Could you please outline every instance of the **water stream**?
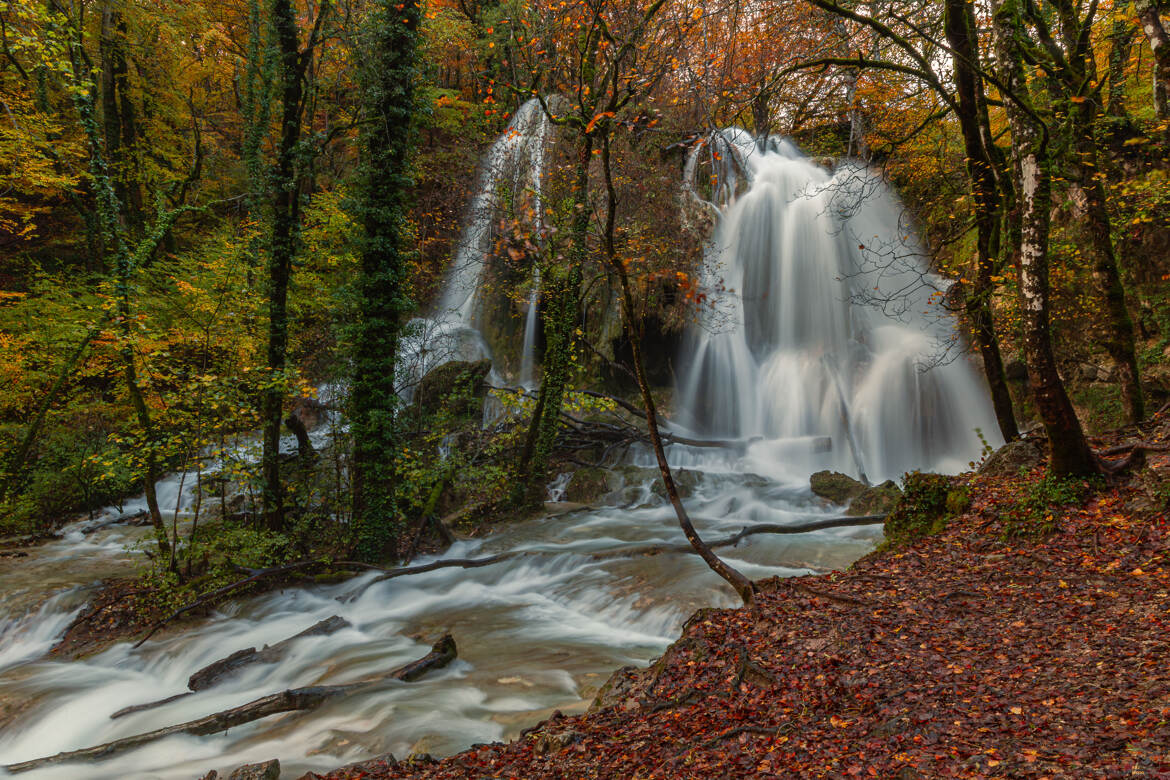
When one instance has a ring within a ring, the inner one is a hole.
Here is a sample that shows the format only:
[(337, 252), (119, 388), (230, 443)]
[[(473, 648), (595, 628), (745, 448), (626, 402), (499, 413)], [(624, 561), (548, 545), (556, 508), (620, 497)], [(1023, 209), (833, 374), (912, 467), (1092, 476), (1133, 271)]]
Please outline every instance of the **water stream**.
[[(682, 542), (672, 512), (657, 492), (650, 453), (632, 452), (613, 491), (596, 505), (509, 525), (486, 539), (458, 543), (444, 555), (462, 557), (508, 550), (533, 553), (474, 570), (449, 569), (372, 584), (373, 574), (335, 585), (294, 588), (228, 603), (195, 630), (164, 634), (136, 649), (123, 642), (84, 660), (63, 662), (44, 657), (98, 579), (126, 571), (129, 544), (147, 531), (114, 523), (87, 534), (79, 524), (26, 558), (3, 562), (0, 572), (0, 726), (0, 765), (80, 748), (206, 715), (289, 687), (341, 683), (374, 676), (422, 655), (439, 635), (450, 630), (460, 647), (459, 661), (417, 683), (388, 683), (309, 712), (271, 717), (209, 737), (174, 736), (102, 761), (50, 767), (23, 775), (33, 780), (125, 777), (192, 778), (215, 767), (223, 774), (239, 764), (279, 757), (290, 777), (384, 752), (448, 754), (478, 742), (511, 738), (555, 709), (580, 712), (614, 668), (644, 663), (661, 653), (696, 607), (734, 605), (734, 595), (695, 556), (672, 553), (621, 560), (592, 554), (635, 543)], [(834, 177), (781, 143), (753, 156), (741, 143), (739, 168), (711, 208), (724, 215), (708, 256), (708, 282), (726, 282), (724, 315), (696, 327), (680, 360), (684, 418), (694, 430), (750, 440), (740, 451), (672, 447), (672, 464), (690, 470), (688, 504), (701, 534), (721, 537), (752, 523), (792, 523), (841, 513), (809, 493), (808, 474), (826, 466), (883, 479), (915, 466), (955, 470), (980, 451), (975, 429), (995, 430), (976, 375), (962, 360), (922, 372), (933, 344), (949, 334), (949, 323), (917, 314), (893, 320), (849, 301), (859, 285), (850, 274), (857, 233), (899, 231), (889, 212), (897, 203), (879, 186), (878, 199), (843, 216), (822, 187)], [(724, 555), (752, 578), (842, 568), (871, 549), (881, 534), (875, 528), (845, 528), (791, 536), (757, 537)], [(250, 667), (226, 682), (163, 707), (111, 721), (118, 709), (183, 692), (190, 673), (236, 650), (276, 643), (334, 614), (353, 625), (329, 636), (302, 638), (280, 663)], [(427, 322), (490, 353), (474, 329), (476, 257), (458, 260), (443, 298), (449, 306)], [(488, 155), (517, 157), (523, 141), (545, 132), (540, 115), (527, 111)], [(473, 233), (464, 244), (481, 247), (487, 238)]]

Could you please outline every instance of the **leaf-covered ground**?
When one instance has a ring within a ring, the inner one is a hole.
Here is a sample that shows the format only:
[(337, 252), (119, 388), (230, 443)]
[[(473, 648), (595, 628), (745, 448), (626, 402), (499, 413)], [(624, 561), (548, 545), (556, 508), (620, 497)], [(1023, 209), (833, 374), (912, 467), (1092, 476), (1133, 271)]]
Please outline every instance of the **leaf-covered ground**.
[(842, 778), (1170, 778), (1170, 526), (1148, 499), (1150, 482), (1170, 470), (1164, 455), (1130, 484), (1101, 487), (1084, 504), (1051, 511), (1056, 530), (1043, 538), (1009, 535), (1022, 498), (1042, 476), (1041, 468), (1019, 478), (974, 478), (972, 506), (940, 532), (899, 550), (871, 555), (844, 573), (762, 582), (758, 617), (744, 610), (702, 610), (687, 624), (679, 641), (650, 670), (624, 670), (615, 676), (601, 708), (584, 716), (555, 718), (513, 743), (480, 746), (444, 760), (395, 764), (390, 757), (335, 771), (328, 778), (446, 778)]

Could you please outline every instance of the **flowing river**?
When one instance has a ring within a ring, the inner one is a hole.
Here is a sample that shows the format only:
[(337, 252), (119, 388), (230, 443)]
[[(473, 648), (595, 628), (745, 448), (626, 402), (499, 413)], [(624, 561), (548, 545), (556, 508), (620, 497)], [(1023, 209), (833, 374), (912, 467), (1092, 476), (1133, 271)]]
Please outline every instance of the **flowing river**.
[[(334, 585), (289, 589), (231, 602), (194, 628), (160, 635), (136, 649), (125, 641), (82, 661), (60, 662), (45, 656), (101, 578), (124, 573), (137, 554), (127, 549), (148, 530), (117, 523), (86, 533), (84, 523), (66, 529), (65, 537), (0, 565), (0, 765), (82, 748), (193, 719), (289, 688), (361, 680), (418, 658), (446, 631), (455, 635), (459, 660), (415, 683), (390, 682), (327, 703), (317, 710), (266, 718), (211, 737), (172, 736), (101, 761), (58, 765), (20, 775), (29, 778), (187, 778), (277, 756), (289, 777), (386, 752), (448, 754), (480, 742), (509, 739), (554, 711), (581, 712), (610, 673), (626, 664), (645, 664), (677, 637), (682, 622), (699, 606), (734, 606), (735, 596), (696, 556), (672, 552), (626, 559), (594, 555), (626, 545), (683, 541), (670, 507), (655, 490), (649, 452), (629, 453), (623, 479), (599, 504), (503, 526), (488, 538), (456, 543), (444, 556), (460, 558), (504, 551), (531, 552), (478, 569), (447, 569), (372, 584), (374, 573)], [(979, 430), (994, 442), (994, 421), (978, 374), (963, 357), (938, 362), (937, 346), (954, 340), (953, 324), (930, 310), (932, 281), (894, 200), (878, 179), (846, 165), (833, 174), (802, 157), (790, 144), (772, 140), (760, 147), (739, 130), (713, 135), (687, 165), (691, 175), (708, 152), (720, 175), (719, 196), (706, 203), (720, 218), (707, 258), (709, 280), (729, 286), (725, 308), (696, 327), (680, 357), (679, 421), (699, 434), (741, 438), (738, 451), (672, 447), (671, 462), (691, 471), (688, 507), (704, 537), (727, 536), (753, 523), (791, 524), (842, 513), (810, 494), (808, 475), (827, 467), (880, 481), (914, 468), (957, 471), (980, 452)], [(721, 553), (750, 577), (785, 576), (842, 568), (873, 548), (881, 530), (860, 527), (751, 539)], [(468, 243), (486, 242), (490, 195), (522, 160), (528, 177), (542, 162), (549, 129), (529, 103), (489, 154)], [(352, 624), (332, 635), (300, 638), (280, 663), (257, 664), (206, 690), (158, 708), (111, 720), (121, 708), (183, 693), (190, 673), (237, 650), (277, 643), (334, 614)], [(475, 328), (474, 297), (455, 286), (478, 284), (466, 262), (452, 270), (449, 311), (431, 321), (474, 357), (491, 353)], [(161, 486), (177, 499), (174, 477)]]

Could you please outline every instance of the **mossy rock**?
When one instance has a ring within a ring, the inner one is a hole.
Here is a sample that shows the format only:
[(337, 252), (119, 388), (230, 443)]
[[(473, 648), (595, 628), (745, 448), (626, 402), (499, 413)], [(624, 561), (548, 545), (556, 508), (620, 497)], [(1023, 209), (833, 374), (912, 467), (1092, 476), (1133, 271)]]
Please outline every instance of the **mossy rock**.
[[(672, 475), (678, 494), (680, 498), (687, 498), (691, 497), (703, 478), (700, 472), (686, 469), (672, 469)], [(656, 479), (651, 488), (652, 492), (662, 498), (667, 498), (665, 486), (657, 469), (653, 469)]]
[(969, 488), (952, 477), (932, 473), (912, 472), (905, 476), (903, 494), (886, 519), (884, 527), (886, 537), (891, 544), (901, 545), (930, 534), (941, 532), (952, 518), (966, 511), (971, 502)]
[(1021, 439), (1005, 444), (989, 456), (979, 469), (979, 473), (988, 476), (1013, 478), (1019, 475), (1021, 471), (1029, 471), (1044, 462), (1044, 455), (1040, 448), (1033, 442), (1025, 439)]
[(589, 504), (595, 504), (612, 490), (611, 482), (613, 478), (606, 470), (595, 467), (580, 468), (573, 472), (565, 489), (564, 500), (572, 503)]
[(416, 388), (414, 401), (417, 408), (423, 415), (433, 415), (444, 411), (457, 418), (482, 419), (484, 403), (488, 388), (486, 379), (492, 368), (492, 361), (486, 359), (475, 362), (461, 361), (451, 361), (438, 366), (427, 373)]
[(814, 494), (837, 504), (845, 504), (861, 495), (869, 489), (865, 484), (844, 474), (825, 470), (814, 473), (810, 478), (810, 486)]
[(902, 490), (892, 480), (888, 480), (879, 485), (867, 488), (853, 500), (845, 514), (857, 517), (871, 515), (889, 514), (902, 497)]

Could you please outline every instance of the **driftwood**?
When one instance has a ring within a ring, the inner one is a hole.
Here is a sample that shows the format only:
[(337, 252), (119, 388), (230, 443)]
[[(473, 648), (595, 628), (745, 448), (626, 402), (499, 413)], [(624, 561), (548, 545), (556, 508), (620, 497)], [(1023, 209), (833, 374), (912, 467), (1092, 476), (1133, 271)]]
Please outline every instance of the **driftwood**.
[(293, 636), (257, 651), (254, 647), (239, 651), (209, 665), (192, 674), (188, 681), (188, 688), (192, 691), (199, 691), (211, 687), (223, 677), (245, 666), (255, 663), (270, 663), (280, 660), (296, 640), (307, 637), (328, 635), (350, 626), (350, 622), (336, 615), (321, 621)]
[[(341, 568), (359, 568), (384, 572), (369, 582), (366, 586), (391, 579), (448, 568), (462, 568), (466, 569), (484, 567), (516, 557), (537, 554), (541, 551), (526, 550), (505, 552), (483, 558), (443, 559), (420, 565), (389, 569), (356, 562), (343, 561), (330, 564), (322, 561), (304, 561), (256, 571), (248, 570), (249, 576), (203, 595), (155, 623), (134, 646), (140, 646), (164, 625), (190, 611), (236, 591), (265, 577), (282, 575), (301, 569), (325, 565), (330, 565)], [(710, 547), (733, 546), (746, 537), (759, 534), (794, 534), (830, 528), (878, 524), (884, 521), (885, 515), (834, 518), (793, 525), (761, 524), (745, 528), (733, 536), (711, 542)], [(676, 552), (691, 552), (693, 547), (683, 544), (671, 545), (655, 545), (621, 548), (592, 554), (595, 559)]]
[[(746, 527), (732, 536), (713, 540), (707, 543), (710, 548), (734, 546), (747, 537), (762, 534), (795, 534), (840, 527), (847, 527), (879, 524), (884, 522), (886, 515), (869, 515), (865, 516), (832, 518), (793, 525), (761, 524)], [(691, 544), (661, 544), (622, 548), (592, 554), (595, 559), (603, 559), (617, 557), (654, 555), (672, 552), (692, 552)]]
[(197, 719), (84, 749), (60, 753), (53, 756), (11, 764), (4, 767), (7, 771), (15, 773), (76, 760), (94, 760), (104, 758), (174, 734), (202, 736), (216, 733), (275, 714), (314, 709), (329, 700), (389, 680), (408, 682), (416, 681), (429, 671), (444, 667), (457, 657), (456, 645), (451, 635), (444, 635), (422, 659), (398, 668), (383, 676), (347, 684), (318, 686), (290, 689), (254, 700), (246, 704)]

